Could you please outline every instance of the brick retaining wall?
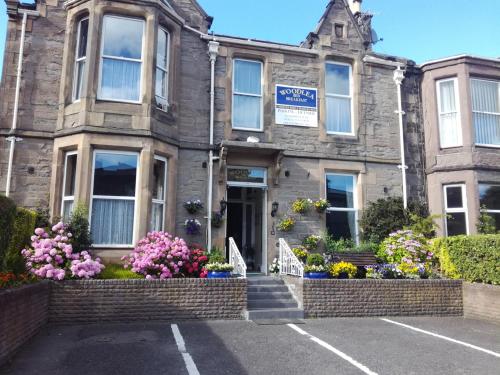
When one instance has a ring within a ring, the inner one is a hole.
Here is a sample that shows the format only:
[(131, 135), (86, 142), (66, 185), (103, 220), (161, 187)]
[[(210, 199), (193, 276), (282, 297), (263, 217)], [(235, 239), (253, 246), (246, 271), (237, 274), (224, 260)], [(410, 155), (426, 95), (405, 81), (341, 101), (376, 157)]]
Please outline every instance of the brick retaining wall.
[(463, 282), (463, 289), (464, 311), (464, 317), (469, 318), (487, 320), (495, 323), (500, 324), (500, 286), (476, 283)]
[(93, 280), (53, 282), (50, 302), (50, 322), (67, 323), (87, 323), (109, 321), (168, 320), (223, 319), (242, 319), (247, 304), (246, 289), (247, 283), (245, 279), (172, 279), (170, 280)]
[(458, 280), (373, 280), (369, 279), (349, 280), (336, 279), (320, 280), (311, 280), (305, 279), (303, 283), (303, 303), (306, 317), (314, 318), (325, 317), (358, 317), (381, 316), (417, 316), (421, 315), (438, 316), (463, 316), (462, 282)]
[(50, 283), (47, 281), (6, 290), (0, 292), (0, 367), (14, 354), (17, 349), (37, 333), (38, 330), (48, 322)]

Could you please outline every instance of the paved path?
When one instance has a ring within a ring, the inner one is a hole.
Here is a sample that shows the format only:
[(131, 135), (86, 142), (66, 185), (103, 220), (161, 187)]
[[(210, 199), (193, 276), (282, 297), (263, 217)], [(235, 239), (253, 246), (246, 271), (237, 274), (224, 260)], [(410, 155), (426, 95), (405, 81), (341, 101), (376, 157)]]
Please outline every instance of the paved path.
[(244, 321), (226, 321), (183, 323), (108, 324), (69, 326), (48, 326), (18, 353), (11, 364), (0, 370), (0, 374), (13, 375), (94, 375), (185, 374), (190, 375), (221, 374), (263, 374), (284, 375), (313, 373), (317, 375), (373, 374), (464, 374), (487, 375), (500, 374), (500, 326), (478, 321), (455, 318), (397, 318), (371, 319), (330, 319), (306, 320), (305, 324), (285, 325), (260, 325)]

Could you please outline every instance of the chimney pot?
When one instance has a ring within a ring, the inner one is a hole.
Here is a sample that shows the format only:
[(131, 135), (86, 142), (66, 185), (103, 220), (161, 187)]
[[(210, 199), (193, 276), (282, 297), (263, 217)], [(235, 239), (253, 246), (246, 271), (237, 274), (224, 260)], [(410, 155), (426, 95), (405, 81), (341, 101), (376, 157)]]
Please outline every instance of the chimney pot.
[(359, 13), (361, 12), (361, 8), (362, 0), (349, 0), (348, 3), (349, 3), (349, 7), (352, 13), (354, 14)]

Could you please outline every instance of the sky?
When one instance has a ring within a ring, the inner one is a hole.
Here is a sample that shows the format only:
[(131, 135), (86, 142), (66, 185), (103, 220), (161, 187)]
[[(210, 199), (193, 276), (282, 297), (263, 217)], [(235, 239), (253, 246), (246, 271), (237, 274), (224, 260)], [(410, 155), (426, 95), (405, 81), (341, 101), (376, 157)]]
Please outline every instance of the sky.
[[(500, 0), (363, 0), (363, 10), (373, 13), (373, 26), (382, 41), (374, 46), (374, 51), (409, 58), (419, 63), (435, 59), (464, 53), (488, 57), (500, 57), (500, 22), (498, 18), (500, 11)], [(212, 30), (216, 33), (294, 44), (300, 43), (310, 31), (314, 30), (329, 0), (198, 0), (200, 4), (214, 19)], [(0, 0), (0, 52), (3, 57), (7, 19), (4, 0)]]

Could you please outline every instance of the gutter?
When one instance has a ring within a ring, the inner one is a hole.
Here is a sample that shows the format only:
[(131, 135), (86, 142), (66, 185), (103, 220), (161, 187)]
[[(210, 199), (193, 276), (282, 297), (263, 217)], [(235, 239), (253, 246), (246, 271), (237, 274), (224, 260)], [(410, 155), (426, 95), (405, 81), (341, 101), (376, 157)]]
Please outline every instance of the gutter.
[(24, 49), (27, 20), (28, 16), (38, 17), (40, 12), (26, 9), (18, 8), (18, 14), (23, 14), (22, 21), (22, 25), (19, 50), (17, 72), (14, 105), (10, 136), (6, 138), (10, 143), (9, 156), (6, 183), (5, 194), (8, 198), (10, 194), (15, 145), (15, 143), (23, 140), (15, 136), (17, 127), (19, 106), (19, 99), (22, 73)]

